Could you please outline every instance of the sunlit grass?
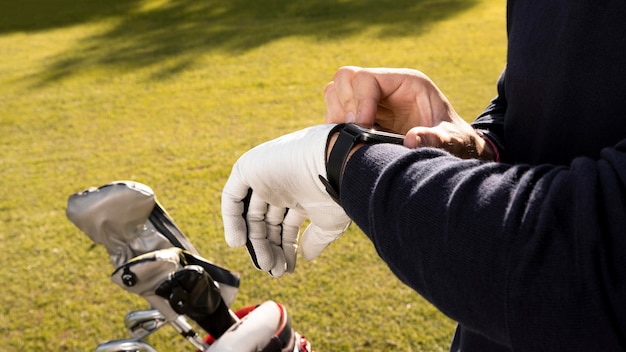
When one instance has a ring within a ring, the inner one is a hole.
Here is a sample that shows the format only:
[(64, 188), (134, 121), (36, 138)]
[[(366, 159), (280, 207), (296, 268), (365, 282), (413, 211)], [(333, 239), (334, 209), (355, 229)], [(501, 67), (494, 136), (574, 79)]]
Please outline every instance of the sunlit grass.
[[(145, 307), (145, 301), (122, 291), (108, 280), (112, 269), (102, 248), (92, 246), (88, 238), (66, 220), (64, 211), (68, 195), (84, 188), (120, 179), (131, 179), (148, 184), (204, 256), (243, 275), (242, 286), (234, 307), (275, 299), (286, 304), (297, 329), (311, 340), (316, 351), (445, 351), (455, 324), (394, 278), (357, 227), (353, 227), (318, 259), (307, 263), (300, 259), (295, 274), (276, 280), (253, 269), (244, 250), (227, 248), (222, 237), (218, 197), (235, 158), (251, 147), (270, 138), (324, 121), (323, 87), (341, 65), (409, 67), (421, 69), (435, 80), (462, 115), (471, 121), (495, 94), (494, 85), (505, 59), (504, 2), (482, 1), (343, 1), (207, 2), (151, 0), (139, 1), (92, 1), (62, 0), (58, 12), (40, 0), (0, 5), (0, 127), (0, 242), (4, 253), (0, 258), (2, 351), (87, 351), (105, 340), (126, 337), (122, 320), (127, 311)], [(194, 350), (170, 328), (149, 339), (161, 351)]]

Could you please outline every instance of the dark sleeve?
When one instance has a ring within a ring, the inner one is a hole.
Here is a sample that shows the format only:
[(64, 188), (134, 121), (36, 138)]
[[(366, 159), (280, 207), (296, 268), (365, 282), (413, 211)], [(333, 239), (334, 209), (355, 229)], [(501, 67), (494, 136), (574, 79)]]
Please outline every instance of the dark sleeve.
[(474, 128), (482, 131), (494, 144), (498, 148), (498, 152), (502, 161), (506, 161), (506, 151), (503, 137), (504, 135), (504, 118), (507, 107), (507, 102), (505, 92), (505, 79), (506, 69), (500, 76), (497, 83), (497, 88), (498, 94), (490, 103), (487, 107), (475, 120), (472, 124)]
[(504, 345), (512, 346), (516, 350), (566, 350), (570, 351), (621, 350), (626, 346), (626, 156), (626, 140), (616, 147), (603, 150), (599, 160), (578, 157), (569, 167), (512, 165), (459, 159), (437, 149), (410, 150), (396, 145), (370, 145), (360, 148), (347, 163), (342, 183), (341, 200), (346, 212), (372, 241), (380, 256), (398, 278), (421, 294), (447, 315), (470, 329)]

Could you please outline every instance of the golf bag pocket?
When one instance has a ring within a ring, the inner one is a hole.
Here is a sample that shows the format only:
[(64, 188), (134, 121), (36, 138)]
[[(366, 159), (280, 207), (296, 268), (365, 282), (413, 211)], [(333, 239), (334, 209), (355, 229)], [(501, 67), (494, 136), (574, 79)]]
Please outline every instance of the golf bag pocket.
[(159, 310), (163, 310), (163, 301), (167, 302), (170, 309), (165, 309), (164, 315), (174, 318), (179, 314), (187, 316), (195, 321), (206, 331), (216, 337), (220, 336), (237, 321), (221, 297), (219, 286), (202, 266), (188, 263), (187, 259), (193, 259), (195, 263), (200, 263), (202, 259), (176, 247), (150, 252), (134, 258), (114, 271), (111, 277), (112, 281), (126, 290), (144, 297), (153, 304), (158, 301)]
[(156, 290), (157, 295), (166, 299), (174, 311), (187, 316), (197, 322), (205, 331), (218, 338), (237, 321), (236, 316), (229, 309), (221, 297), (219, 287), (207, 272), (200, 265), (187, 265), (172, 275), (158, 286)]
[(182, 250), (177, 248), (168, 248), (170, 249), (158, 250), (144, 254), (131, 259), (130, 261), (116, 269), (111, 276), (111, 280), (118, 285), (128, 291), (143, 296), (154, 295), (157, 287), (172, 275), (183, 267), (181, 260), (181, 254)]

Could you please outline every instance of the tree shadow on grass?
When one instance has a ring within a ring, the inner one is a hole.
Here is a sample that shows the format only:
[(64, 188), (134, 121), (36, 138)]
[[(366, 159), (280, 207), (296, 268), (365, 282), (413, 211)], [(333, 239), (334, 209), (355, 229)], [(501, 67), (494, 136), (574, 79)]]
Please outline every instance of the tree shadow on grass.
[(6, 18), (15, 17), (0, 24), (0, 33), (40, 31), (113, 18), (115, 23), (108, 31), (88, 37), (76, 43), (74, 48), (51, 59), (49, 65), (43, 68), (37, 80), (44, 85), (62, 79), (85, 67), (116, 66), (131, 69), (163, 64), (155, 79), (167, 78), (193, 64), (195, 57), (211, 51), (220, 51), (235, 55), (284, 37), (300, 36), (319, 41), (343, 38), (376, 25), (380, 37), (414, 35), (423, 33), (434, 23), (471, 8), (479, 0), (398, 0), (391, 2), (380, 0), (346, 1), (334, 0), (281, 0), (267, 1), (231, 0), (227, 1), (209, 0), (155, 0), (151, 2), (135, 0), (58, 0), (54, 2), (47, 0), (22, 0), (18, 4), (0, 4), (0, 11)]

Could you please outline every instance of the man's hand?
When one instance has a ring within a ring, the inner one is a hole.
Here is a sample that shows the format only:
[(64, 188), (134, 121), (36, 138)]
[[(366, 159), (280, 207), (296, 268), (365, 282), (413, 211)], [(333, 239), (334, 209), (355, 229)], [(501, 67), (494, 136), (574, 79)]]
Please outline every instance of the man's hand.
[(222, 213), (226, 241), (230, 247), (246, 246), (253, 262), (257, 268), (278, 277), (287, 272), (292, 272), (295, 267), (299, 230), (307, 216), (312, 221), (304, 232), (301, 239), (302, 255), (305, 260), (310, 260), (316, 257), (346, 230), (351, 221), (340, 206), (332, 200), (319, 179), (319, 175), (326, 177), (325, 152), (328, 135), (334, 125), (319, 125), (283, 136), (255, 147), (240, 157), (233, 167), (231, 174), (222, 192)]
[(347, 66), (339, 69), (334, 76), (334, 80), (327, 85), (324, 94), (327, 110), (326, 123), (336, 123), (351, 122), (370, 127), (377, 125), (380, 129), (406, 135), (404, 145), (410, 148), (425, 147), (442, 148), (453, 154), (463, 158), (478, 158), (489, 159), (494, 156), (488, 143), (478, 135), (476, 131), (456, 113), (451, 104), (432, 80), (420, 71), (409, 69), (377, 68), (363, 68)]

